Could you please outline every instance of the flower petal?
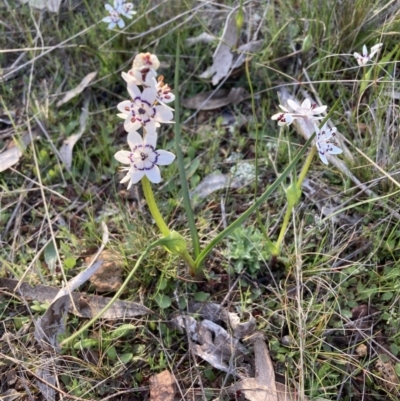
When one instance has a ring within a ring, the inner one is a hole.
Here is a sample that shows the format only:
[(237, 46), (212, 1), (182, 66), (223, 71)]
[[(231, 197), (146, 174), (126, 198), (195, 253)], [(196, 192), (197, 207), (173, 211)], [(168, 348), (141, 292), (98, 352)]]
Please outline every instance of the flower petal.
[(329, 149), (330, 150), (326, 153), (333, 154), (340, 154), (344, 151), (338, 147), (334, 145), (330, 144)]
[(160, 168), (159, 170), (158, 166), (154, 165), (150, 170), (146, 170), (145, 173), (149, 180), (154, 183), (160, 183), (161, 181), (161, 177)]
[(147, 88), (143, 90), (141, 97), (141, 99), (145, 101), (151, 106), (153, 105), (157, 95), (157, 93), (154, 89), (150, 88)]
[(164, 105), (157, 105), (156, 107), (155, 105), (156, 113), (156, 120), (162, 122), (168, 122), (172, 120), (173, 118), (173, 114), (170, 108)]
[(311, 109), (311, 102), (309, 98), (307, 98), (302, 102), (301, 107), (304, 110), (302, 111), (307, 111)]
[(127, 101), (120, 102), (117, 106), (117, 108), (120, 112), (125, 114), (125, 119), (127, 114), (131, 115), (130, 114), (131, 101), (129, 100), (125, 100)]
[(299, 105), (294, 101), (292, 99), (288, 99), (287, 103), (290, 108), (294, 111), (296, 111), (302, 107)]
[(128, 182), (131, 178), (131, 175), (129, 171), (125, 176), (120, 182), (120, 183), (124, 183)]
[(132, 184), (135, 184), (139, 182), (144, 176), (146, 174), (144, 170), (132, 170), (131, 173), (131, 180)]
[(158, 125), (153, 121), (148, 121), (145, 126), (146, 134), (156, 134), (156, 127), (160, 125), (158, 123)]
[(110, 4), (106, 4), (104, 5), (106, 10), (109, 12), (115, 11), (114, 10), (114, 9)]
[[(143, 143), (152, 146), (155, 150), (156, 148), (157, 138), (158, 136), (156, 131), (154, 128), (154, 131), (147, 131), (145, 137), (144, 135), (144, 139)], [(147, 125), (146, 126), (147, 128)]]
[(329, 164), (326, 156), (325, 153), (321, 153), (321, 151), (319, 151), (318, 154), (319, 156), (321, 161), (326, 165), (328, 165)]
[(312, 108), (312, 113), (315, 114), (319, 114), (325, 111), (326, 111), (327, 107), (325, 104), (324, 106), (320, 106), (313, 109)]
[(138, 86), (131, 82), (127, 84), (127, 89), (132, 99), (134, 99), (138, 97), (141, 98), (141, 91), (138, 87)]
[(108, 23), (112, 22), (112, 18), (109, 16), (104, 18), (103, 17), (102, 22), (104, 22)]
[(121, 17), (118, 21), (118, 27), (121, 29), (125, 27), (125, 23), (123, 19)]
[(368, 51), (366, 45), (364, 45), (363, 48), (362, 52), (364, 57), (367, 57), (368, 55)]
[(286, 113), (289, 113), (289, 110), (283, 106), (281, 105), (279, 105), (279, 108)]
[(131, 162), (129, 157), (131, 154), (131, 152), (122, 150), (120, 151), (119, 151), (114, 154), (114, 158), (118, 161), (124, 164), (131, 164)]
[(127, 141), (131, 149), (132, 149), (137, 146), (143, 144), (143, 140), (140, 134), (136, 131), (131, 131), (128, 133), (127, 140)]
[(172, 153), (168, 151), (162, 150), (157, 150), (158, 155), (157, 164), (160, 165), (168, 165), (172, 163), (175, 159), (176, 156)]
[(137, 131), (141, 126), (141, 122), (137, 121), (132, 122), (132, 120), (130, 116), (128, 116), (125, 121), (124, 123), (124, 127), (127, 132)]

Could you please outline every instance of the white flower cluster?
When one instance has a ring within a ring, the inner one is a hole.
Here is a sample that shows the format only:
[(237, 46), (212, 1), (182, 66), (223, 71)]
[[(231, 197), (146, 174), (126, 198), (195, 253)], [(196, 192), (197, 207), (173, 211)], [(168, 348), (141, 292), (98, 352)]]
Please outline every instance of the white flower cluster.
[[(172, 109), (165, 104), (173, 101), (175, 97), (172, 93), (170, 87), (164, 83), (162, 75), (157, 79), (157, 70), (160, 65), (157, 56), (149, 53), (140, 53), (135, 58), (131, 70), (122, 73), (122, 77), (127, 83), (127, 88), (131, 98), (118, 104), (117, 108), (121, 112), (117, 115), (124, 119), (124, 127), (128, 134), (128, 141), (131, 151), (119, 151), (113, 156), (120, 162), (130, 166), (123, 169), (128, 173), (120, 183), (129, 182), (128, 188), (137, 183), (145, 176), (153, 183), (161, 183), (161, 177), (158, 165), (170, 165), (176, 157), (170, 152), (162, 150), (156, 150), (157, 130), (161, 123), (172, 122), (173, 116)], [(137, 131), (142, 128), (142, 137)], [(142, 90), (137, 86), (143, 86)]]
[(133, 3), (127, 3), (126, 0), (114, 0), (113, 7), (109, 4), (105, 4), (105, 7), (109, 14), (109, 16), (102, 19), (102, 21), (108, 23), (108, 29), (114, 29), (117, 25), (121, 29), (125, 27), (125, 23), (121, 16), (131, 19), (134, 14), (137, 12), (133, 10)]
[(336, 128), (328, 128), (326, 124), (320, 129), (316, 123), (325, 117), (318, 116), (320, 117), (315, 116), (322, 113), (327, 109), (327, 106), (317, 106), (316, 104), (312, 104), (308, 98), (304, 100), (301, 105), (290, 99), (288, 101), (288, 108), (281, 105), (279, 106), (283, 112), (277, 113), (270, 118), (278, 121), (278, 125), (283, 126), (290, 125), (295, 119), (302, 119), (309, 123), (311, 123), (315, 130), (316, 134), (316, 145), (320, 159), (324, 164), (328, 165), (327, 154), (339, 154), (343, 152), (337, 145), (335, 138), (336, 134)]

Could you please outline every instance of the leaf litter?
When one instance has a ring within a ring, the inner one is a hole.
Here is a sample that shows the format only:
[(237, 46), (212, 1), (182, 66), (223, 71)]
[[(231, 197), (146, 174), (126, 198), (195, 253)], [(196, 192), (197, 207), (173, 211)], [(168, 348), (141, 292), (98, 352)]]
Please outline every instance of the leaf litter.
[[(188, 314), (174, 314), (170, 321), (172, 327), (181, 332), (186, 331), (193, 343), (191, 347), (194, 353), (209, 363), (215, 368), (236, 377), (240, 380), (229, 387), (228, 392), (234, 394), (241, 390), (249, 401), (295, 401), (299, 400), (296, 390), (276, 381), (273, 367), (263, 333), (255, 331), (256, 322), (252, 314), (247, 314), (248, 320), (243, 323), (238, 315), (215, 303), (191, 303), (188, 308), (189, 312), (194, 313), (203, 320), (197, 320)], [(247, 345), (253, 346), (254, 358), (249, 362), (251, 353), (241, 340)], [(219, 324), (222, 320), (232, 331), (232, 335)]]

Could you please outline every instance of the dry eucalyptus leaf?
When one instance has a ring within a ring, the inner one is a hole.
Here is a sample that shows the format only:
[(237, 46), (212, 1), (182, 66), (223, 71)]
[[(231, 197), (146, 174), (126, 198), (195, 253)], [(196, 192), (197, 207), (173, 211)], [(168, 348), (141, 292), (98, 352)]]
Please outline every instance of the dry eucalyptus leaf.
[[(107, 297), (79, 294), (81, 293), (70, 292), (76, 308), (75, 310), (70, 303), (68, 312), (83, 318), (93, 318), (110, 302), (111, 298)], [(104, 319), (118, 319), (129, 318), (149, 314), (153, 314), (152, 310), (138, 303), (127, 301), (116, 301), (105, 313), (102, 317)], [(41, 303), (50, 302), (58, 295), (60, 289), (50, 286), (38, 285), (34, 287), (23, 281), (19, 287), (18, 294), (28, 300), (36, 300)], [(0, 278), (0, 288), (5, 288), (13, 292), (19, 283), (18, 280), (4, 278)]]
[(253, 348), (255, 361), (255, 378), (246, 378), (234, 384), (230, 387), (229, 391), (234, 393), (238, 391), (243, 392), (246, 398), (250, 401), (298, 401), (299, 399), (296, 391), (290, 389), (286, 386), (275, 381), (275, 376), (274, 369), (265, 341), (263, 333), (259, 332), (254, 332), (251, 336), (246, 339), (247, 343), (253, 344)]
[(209, 363), (215, 368), (241, 378), (246, 377), (235, 368), (240, 365), (240, 361), (247, 352), (246, 348), (237, 339), (233, 337), (223, 328), (217, 324), (211, 321), (206, 319), (198, 323), (193, 317), (185, 315), (186, 316), (178, 315), (170, 321), (178, 330), (186, 330), (194, 342), (193, 347), (194, 353)]
[(24, 4), (28, 3), (31, 6), (37, 9), (42, 10), (46, 8), (51, 12), (58, 13), (60, 7), (61, 1), (62, 0), (20, 0), (20, 2)]
[(194, 45), (198, 43), (203, 43), (207, 44), (212, 42), (216, 39), (214, 35), (211, 35), (205, 31), (197, 36), (188, 38), (185, 40), (185, 44), (189, 47)]
[(68, 137), (63, 143), (59, 151), (61, 158), (62, 162), (65, 164), (68, 169), (70, 169), (72, 165), (72, 160), (73, 148), (84, 132), (86, 126), (88, 115), (88, 110), (89, 98), (87, 98), (81, 114), (80, 119), (80, 127), (79, 132), (75, 134)]
[(39, 318), (36, 324), (34, 335), (36, 339), (42, 347), (44, 349), (48, 348), (48, 345), (57, 349), (58, 345), (57, 336), (65, 332), (65, 325), (70, 302), (70, 299), (68, 294), (60, 296), (51, 304), (43, 316)]
[[(19, 142), (14, 141), (9, 144), (8, 149), (1, 153), (0, 154), (0, 172), (4, 171), (9, 168), (16, 164), (19, 160), (23, 153), (23, 152), (31, 141), (31, 136), (29, 133), (25, 133)], [(35, 137), (34, 133), (32, 133), (32, 137)]]
[(230, 90), (224, 89), (220, 89), (216, 91), (209, 91), (200, 93), (190, 98), (182, 99), (182, 106), (186, 108), (198, 110), (212, 110), (220, 108), (231, 104), (235, 104), (239, 103), (249, 96), (248, 92), (244, 88), (238, 87), (240, 88), (233, 88)]
[(71, 90), (65, 93), (64, 97), (58, 102), (57, 102), (56, 106), (59, 107), (70, 100), (75, 97), (83, 91), (97, 75), (96, 71), (85, 76), (78, 86)]
[(217, 85), (220, 80), (227, 76), (231, 68), (233, 59), (233, 54), (230, 50), (237, 44), (238, 36), (238, 31), (236, 21), (237, 12), (233, 12), (228, 17), (226, 21), (223, 33), (218, 46), (215, 51), (213, 57), (213, 65), (199, 76), (206, 79), (212, 77), (212, 84)]
[(239, 186), (235, 186), (235, 184), (231, 179), (230, 175), (226, 174), (213, 174), (204, 178), (194, 190), (190, 192), (190, 198), (196, 197), (199, 199), (205, 199), (214, 192), (228, 187), (233, 188), (239, 188)]
[(158, 374), (154, 375), (149, 378), (150, 401), (174, 401), (176, 392), (176, 382), (173, 374), (171, 374), (168, 370), (164, 370), (164, 371)]
[[(56, 375), (55, 357), (47, 354), (42, 354), (40, 358), (40, 365), (35, 374), (43, 380), (36, 379), (36, 384), (44, 398), (48, 401), (55, 401), (56, 397), (56, 393), (54, 387), (56, 387), (57, 380)], [(47, 385), (48, 382), (51, 386)]]

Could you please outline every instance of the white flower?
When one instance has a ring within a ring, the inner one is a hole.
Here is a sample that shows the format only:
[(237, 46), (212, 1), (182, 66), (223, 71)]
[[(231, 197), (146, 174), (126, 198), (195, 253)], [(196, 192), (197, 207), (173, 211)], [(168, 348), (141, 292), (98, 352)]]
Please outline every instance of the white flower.
[(294, 119), (299, 118), (307, 118), (312, 120), (315, 119), (323, 119), (323, 116), (315, 117), (315, 115), (323, 113), (327, 108), (327, 106), (320, 106), (318, 107), (315, 103), (311, 103), (310, 99), (306, 98), (300, 105), (296, 102), (290, 99), (287, 102), (288, 106), (294, 111), (291, 114)]
[(124, 127), (127, 132), (135, 131), (141, 127), (145, 128), (148, 133), (156, 133), (156, 127), (160, 127), (160, 123), (170, 122), (173, 118), (173, 114), (170, 108), (162, 104), (158, 105), (154, 105), (158, 93), (153, 88), (145, 88), (142, 93), (139, 88), (133, 83), (128, 83), (128, 91), (132, 100), (123, 101), (117, 105), (118, 109), (121, 113), (118, 116), (125, 119)]
[(341, 154), (342, 150), (338, 147), (335, 140), (336, 134), (336, 127), (332, 128), (333, 129), (328, 128), (325, 123), (324, 126), (319, 130), (317, 126), (315, 127), (316, 131), (316, 144), (319, 156), (321, 160), (324, 164), (328, 165), (328, 161), (326, 155), (327, 154)]
[(354, 53), (354, 57), (355, 57), (360, 67), (361, 66), (365, 66), (375, 55), (380, 49), (383, 45), (383, 43), (380, 43), (375, 45), (371, 48), (371, 52), (369, 54), (366, 45), (363, 46), (362, 55), (356, 52)]
[(120, 29), (124, 28), (125, 24), (125, 23), (121, 17), (119, 12), (117, 8), (118, 4), (117, 0), (115, 0), (114, 3), (114, 7), (109, 4), (105, 4), (105, 9), (109, 12), (109, 16), (102, 19), (102, 23), (103, 22), (109, 23), (108, 28), (109, 29), (114, 29), (117, 24)]
[(304, 100), (301, 105), (290, 99), (288, 101), (288, 106), (291, 110), (281, 105), (278, 106), (284, 111), (276, 114), (271, 117), (272, 120), (277, 120), (280, 126), (290, 125), (295, 119), (307, 119), (311, 121), (314, 120), (323, 119), (323, 117), (314, 116), (323, 112), (327, 109), (327, 106), (323, 106), (317, 107), (317, 104), (312, 104), (308, 98)]
[(123, 169), (129, 173), (119, 182), (124, 183), (129, 181), (128, 188), (140, 181), (145, 175), (152, 183), (157, 183), (161, 182), (161, 175), (158, 165), (169, 165), (174, 161), (175, 155), (170, 152), (163, 150), (156, 150), (157, 134), (148, 134), (142, 139), (141, 135), (137, 132), (130, 132), (128, 135), (128, 143), (132, 151), (119, 151), (114, 155), (115, 159), (124, 164), (131, 165)]
[(127, 73), (123, 72), (122, 76), (125, 81), (129, 83), (131, 82), (137, 85), (142, 85), (153, 88), (157, 90), (157, 82), (155, 78), (157, 74), (156, 70), (160, 67), (160, 63), (156, 55), (149, 53), (139, 53), (135, 58), (133, 62), (132, 67)]
[(156, 86), (157, 96), (157, 100), (161, 103), (169, 103), (175, 100), (175, 96), (171, 91), (171, 89), (168, 84), (164, 83), (164, 77), (160, 75), (158, 78)]
[(127, 72), (129, 73), (123, 72), (121, 73), (123, 79), (128, 83), (132, 83), (136, 85), (141, 85), (146, 87), (150, 87), (156, 90), (157, 82), (155, 78), (148, 70), (143, 72), (141, 70), (132, 68), (132, 69)]
[(114, 4), (115, 4), (116, 7), (115, 7), (120, 14), (130, 19), (131, 19), (133, 14), (134, 16), (137, 12), (133, 10), (133, 4), (131, 3), (126, 3), (126, 0), (116, 0)]
[(287, 126), (291, 124), (294, 120), (291, 113), (286, 108), (281, 105), (278, 106), (285, 112), (278, 113), (272, 116), (271, 119), (273, 120), (277, 120), (279, 126)]
[(133, 62), (132, 67), (134, 69), (138, 69), (140, 70), (147, 69), (153, 73), (154, 77), (157, 76), (156, 70), (160, 67), (160, 63), (156, 55), (149, 53), (141, 53), (137, 55), (136, 56)]

